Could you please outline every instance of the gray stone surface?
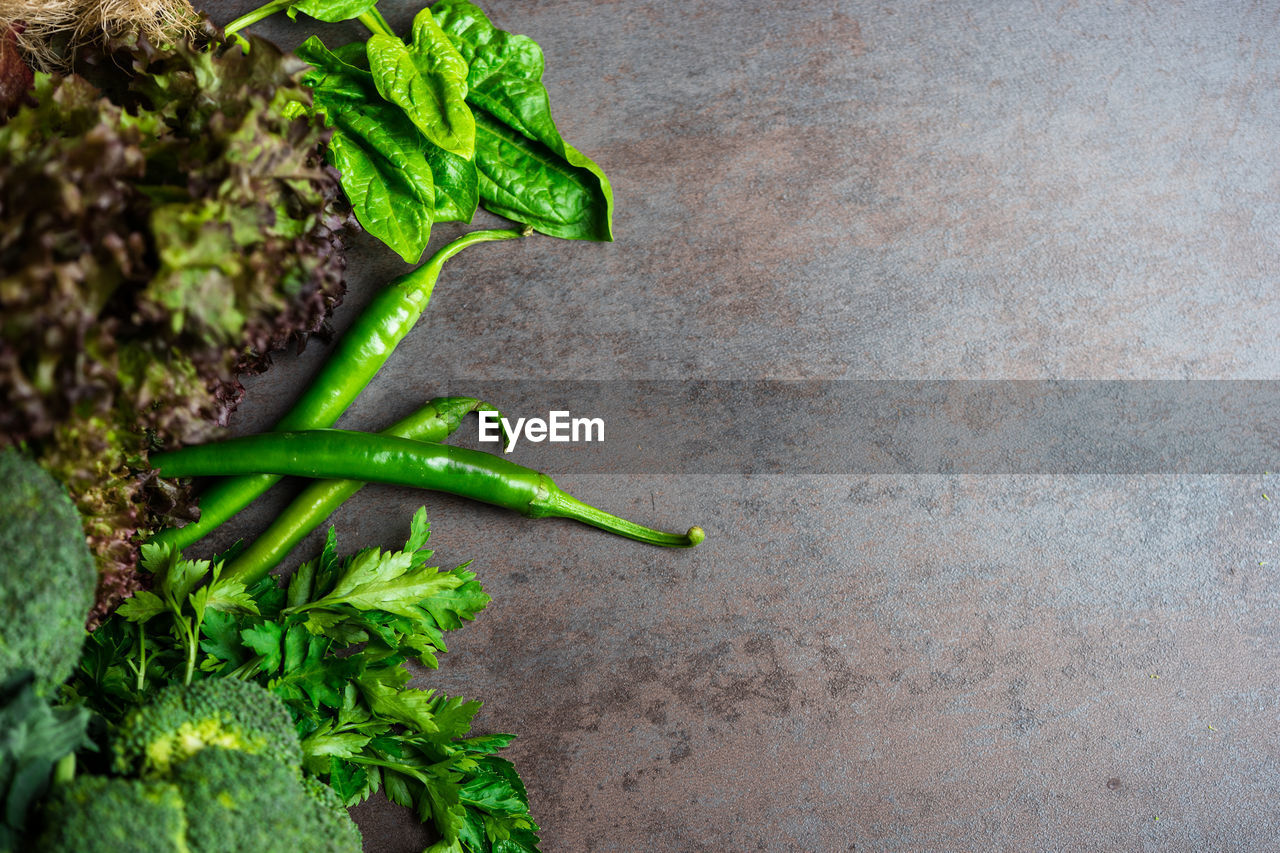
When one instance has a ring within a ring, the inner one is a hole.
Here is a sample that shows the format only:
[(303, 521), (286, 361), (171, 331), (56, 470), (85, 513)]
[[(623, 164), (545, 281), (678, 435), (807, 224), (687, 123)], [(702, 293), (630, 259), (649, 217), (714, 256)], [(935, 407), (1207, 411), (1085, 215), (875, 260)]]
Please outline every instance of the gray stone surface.
[[(709, 540), (693, 552), (658, 552), (559, 521), (532, 521), (447, 498), (371, 487), (334, 517), (346, 546), (401, 542), (413, 508), (426, 503), (441, 563), (471, 560), (494, 601), (422, 683), (485, 700), (478, 728), (521, 734), (513, 748), (549, 851), (1142, 850), (1275, 850), (1277, 833), (1278, 589), (1276, 461), (1260, 458), (1255, 477), (579, 476), (561, 484), (603, 507), (672, 528), (701, 523)], [(491, 17), (543, 44), (554, 110), (564, 136), (606, 168), (617, 192), (616, 243), (599, 246), (540, 238), (476, 248), (450, 263), (423, 322), (341, 425), (375, 429), (413, 409), (443, 381), (536, 378), (1274, 378), (1280, 365), (1275, 288), (1280, 262), (1280, 57), (1275, 4), (1232, 3), (604, 2), (489, 0)], [(324, 353), (316, 345), (253, 382), (236, 430), (266, 429)], [(369, 851), (418, 851), (425, 841), (395, 807), (375, 802), (359, 809)], [(397, 258), (355, 238), (344, 327), (380, 282), (405, 269)], [(282, 19), (257, 29), (291, 45), (311, 31)], [(279, 500), (250, 511), (233, 532), (251, 535)], [(416, 9), (386, 1), (384, 14), (402, 28)], [(331, 45), (356, 36), (356, 27), (322, 27)], [(213, 3), (222, 21), (256, 3)]]

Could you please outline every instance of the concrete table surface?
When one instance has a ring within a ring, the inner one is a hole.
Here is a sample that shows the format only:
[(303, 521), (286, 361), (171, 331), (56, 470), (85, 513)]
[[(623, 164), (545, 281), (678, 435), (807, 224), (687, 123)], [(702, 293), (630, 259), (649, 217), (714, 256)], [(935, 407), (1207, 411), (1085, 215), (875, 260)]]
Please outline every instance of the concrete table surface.
[[(709, 539), (693, 552), (658, 552), (565, 522), (541, 521), (402, 489), (368, 488), (333, 518), (345, 548), (402, 543), (412, 510), (426, 504), (441, 565), (469, 560), (494, 601), (477, 621), (450, 636), (450, 653), (419, 683), (485, 701), (476, 728), (520, 734), (508, 753), (525, 778), (546, 851), (1276, 850), (1280, 833), (1279, 571), (1277, 478), (1261, 459), (1255, 476), (866, 476), (618, 474), (560, 478), (562, 485), (601, 506), (673, 529), (701, 523)], [(562, 135), (604, 167), (616, 191), (615, 244), (584, 244), (538, 238), (471, 249), (448, 266), (425, 317), (341, 426), (380, 429), (450, 383), (500, 379), (1274, 378), (1280, 370), (1280, 165), (1280, 6), (1245, 2), (1139, 3), (602, 2), (490, 0), (482, 5), (499, 26), (535, 37), (547, 55), (546, 80)], [(251, 382), (235, 430), (267, 429), (325, 353), (318, 343)], [(343, 329), (380, 284), (407, 267), (360, 235), (351, 240), (349, 297), (334, 320)], [(400, 809), (376, 799), (356, 810), (370, 851), (419, 851), (426, 837)], [(332, 46), (359, 37), (359, 27), (280, 21), (253, 28), (289, 47), (316, 31)], [(259, 530), (283, 498), (272, 497), (214, 543)], [(417, 7), (386, 1), (383, 14), (403, 31)], [(209, 6), (221, 22), (258, 4), (239, 0)], [(463, 229), (440, 225), (434, 244)]]

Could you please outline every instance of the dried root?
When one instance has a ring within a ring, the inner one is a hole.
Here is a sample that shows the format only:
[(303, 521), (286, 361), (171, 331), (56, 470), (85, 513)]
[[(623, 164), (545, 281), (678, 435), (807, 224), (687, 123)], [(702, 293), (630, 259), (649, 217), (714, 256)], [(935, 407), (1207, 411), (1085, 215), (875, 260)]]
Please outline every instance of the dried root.
[(167, 44), (187, 39), (195, 30), (200, 18), (187, 0), (0, 0), (0, 32), (10, 24), (23, 23), (26, 27), (17, 34), (18, 45), (33, 66), (46, 70), (64, 69), (68, 65), (72, 49), (81, 44), (94, 42), (105, 37), (139, 33), (155, 44)]

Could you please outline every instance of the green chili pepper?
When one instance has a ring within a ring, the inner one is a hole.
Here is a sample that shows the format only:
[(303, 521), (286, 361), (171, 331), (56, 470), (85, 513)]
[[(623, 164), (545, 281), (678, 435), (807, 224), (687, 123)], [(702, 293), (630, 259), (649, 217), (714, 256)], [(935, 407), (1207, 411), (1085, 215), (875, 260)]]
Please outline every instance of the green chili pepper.
[(396, 437), (340, 430), (310, 430), (270, 433), (153, 454), (150, 461), (164, 477), (235, 476), (256, 473), (330, 479), (354, 479), (440, 491), (511, 509), (533, 518), (558, 517), (574, 519), (640, 542), (671, 547), (693, 547), (706, 536), (700, 527), (691, 527), (686, 534), (665, 533), (630, 522), (588, 505), (562, 491), (548, 476), (482, 451)]
[[(438, 250), (426, 264), (397, 279), (381, 291), (342, 338), (305, 393), (275, 428), (281, 431), (331, 427), (378, 372), (399, 343), (418, 321), (428, 302), (444, 263), (462, 250), (477, 243), (521, 237), (523, 232), (515, 230), (482, 230), (468, 233)], [(244, 508), (279, 480), (280, 476), (262, 474), (228, 480), (210, 487), (200, 498), (201, 518), (180, 528), (169, 528), (154, 535), (150, 541), (169, 545), (178, 550), (191, 546)]]
[[(270, 527), (224, 569), (224, 576), (241, 578), (248, 586), (264, 577), (288, 555), (290, 551), (312, 531), (321, 525), (346, 501), (366, 485), (362, 480), (320, 480), (309, 485), (274, 521)], [(493, 407), (472, 397), (433, 398), (425, 407), (384, 430), (382, 434), (430, 442), (438, 442), (455, 432), (467, 413), (480, 410), (497, 411)]]

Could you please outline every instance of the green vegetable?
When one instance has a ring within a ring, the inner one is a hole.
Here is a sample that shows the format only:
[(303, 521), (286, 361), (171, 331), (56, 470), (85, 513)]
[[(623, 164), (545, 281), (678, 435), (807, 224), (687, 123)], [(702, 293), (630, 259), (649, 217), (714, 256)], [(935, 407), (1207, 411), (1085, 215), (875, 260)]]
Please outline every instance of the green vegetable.
[(0, 540), (0, 682), (8, 681), (24, 670), (33, 670), (38, 690), (49, 694), (72, 673), (84, 642), (84, 621), (93, 602), (97, 572), (87, 544), (79, 515), (65, 488), (33, 461), (16, 450), (0, 450)]
[(340, 813), (314, 790), (315, 782), (304, 782), (296, 770), (265, 755), (212, 746), (190, 756), (162, 780), (82, 775), (59, 789), (47, 805), (44, 817), (45, 830), (34, 849), (56, 853), (103, 853), (130, 850), (166, 853), (225, 853), (229, 851), (253, 851), (257, 853), (358, 853), (362, 845), (359, 831), (343, 809)]
[(24, 831), (32, 805), (45, 793), (56, 765), (84, 744), (88, 712), (78, 707), (51, 707), (47, 698), (72, 674), (85, 641), (84, 623), (93, 602), (97, 573), (78, 514), (65, 489), (36, 463), (14, 449), (0, 450), (0, 480), (5, 486), (0, 495), (0, 852), (14, 849)]
[(188, 826), (183, 797), (177, 787), (167, 782), (97, 776), (79, 776), (73, 781), (59, 788), (46, 804), (43, 819), (44, 830), (34, 848), (45, 853), (118, 853), (125, 850), (142, 850), (148, 853), (190, 853), (191, 847), (187, 844)]
[(319, 833), (324, 837), (336, 840), (340, 850), (360, 850), (362, 846), (362, 839), (359, 829), (352, 819), (344, 802), (332, 788), (311, 776), (303, 776), (303, 789), (312, 802), (312, 806), (307, 809), (308, 820), (314, 822)]
[(190, 493), (175, 484), (157, 479), (145, 463), (151, 440), (197, 442), (215, 434), (241, 395), (237, 373), (265, 366), (265, 356), (316, 331), (342, 292), (340, 187), (319, 150), (325, 133), (317, 123), (293, 115), (310, 107), (311, 91), (297, 80), (302, 64), (259, 39), (246, 55), (238, 48), (156, 50), (145, 42), (96, 59), (96, 66), (113, 71), (101, 91), (81, 77), (37, 75), (30, 99), (0, 130), (0, 387), (0, 445), (23, 445), (68, 488), (81, 513), (101, 577), (95, 616), (99, 618), (136, 587), (137, 541), (151, 529), (196, 515)]
[[(248, 584), (255, 583), (269, 572), (308, 534), (323, 523), (339, 507), (366, 484), (357, 480), (325, 480), (313, 483), (298, 496), (247, 549), (230, 562), (225, 571), (228, 576), (241, 578)], [(495, 411), (492, 407), (472, 398), (434, 398), (427, 406), (383, 431), (384, 435), (392, 435), (421, 441), (441, 441), (456, 430), (467, 412), (483, 410)]]
[(376, 0), (272, 0), (272, 1), (235, 19), (224, 28), (225, 35), (230, 36), (255, 23), (280, 11), (286, 11), (291, 20), (295, 20), (299, 12), (324, 22), (338, 22), (354, 19), (365, 13), (376, 4)]
[(121, 721), (111, 739), (115, 772), (166, 777), (174, 768), (205, 748), (233, 749), (266, 756), (283, 766), (297, 768), (301, 766), (301, 753), (292, 719), (284, 703), (273, 693), (254, 683), (232, 679), (218, 679), (187, 685), (173, 685), (161, 691), (147, 704), (133, 710)]
[(440, 0), (429, 9), (432, 16), (456, 46), (469, 67), (467, 100), (476, 116), (476, 163), (480, 176), (480, 195), (486, 208), (549, 235), (567, 239), (612, 240), (612, 189), (602, 169), (562, 139), (552, 119), (548, 94), (541, 81), (544, 65), (542, 51), (532, 39), (497, 29), (477, 6), (465, 0)]
[(426, 139), (437, 147), (468, 160), (475, 154), (475, 122), (465, 100), (467, 93), (468, 65), (436, 23), (429, 10), (424, 9), (417, 14), (413, 23), (411, 44), (407, 46), (393, 35), (372, 34), (366, 44), (368, 62), (380, 96), (400, 107)]
[[(117, 612), (126, 619), (143, 624), (157, 617), (169, 617), (171, 637), (182, 647), (183, 672), (182, 683), (189, 684), (194, 674), (202, 623), (210, 613), (244, 610), (253, 611), (257, 606), (245, 589), (244, 584), (221, 576), (222, 562), (212, 565), (207, 561), (184, 561), (178, 553), (163, 545), (143, 545), (142, 550), (144, 568), (159, 576), (154, 592), (147, 590), (140, 591), (121, 605)], [(140, 651), (141, 660), (136, 670), (138, 692), (142, 691), (146, 676), (146, 647), (144, 642)]]
[(438, 221), (471, 221), (478, 201), (478, 180), (472, 160), (475, 144), (475, 124), (465, 100), (467, 66), (427, 12), (422, 12), (414, 24), (414, 43), (410, 48), (393, 36), (374, 34), (367, 46), (351, 45), (332, 53), (313, 35), (296, 52), (315, 68), (303, 78), (315, 93), (315, 110), (334, 128), (329, 157), (341, 175), (345, 190), (363, 227), (411, 263), (417, 260), (428, 243), (432, 224)]
[[(466, 247), (479, 243), (520, 237), (521, 232), (506, 230), (470, 232), (442, 248), (424, 265), (394, 281), (380, 292), (339, 342), (321, 370), (292, 409), (276, 427), (281, 430), (321, 428), (331, 426), (352, 403), (419, 319), (429, 300), (444, 263)], [(201, 519), (184, 527), (166, 529), (150, 541), (179, 549), (188, 547), (245, 507), (278, 480), (279, 476), (257, 475), (223, 482), (207, 490), (201, 498)]]
[[(332, 790), (326, 795), (301, 776), (302, 753), (292, 714), (278, 695), (256, 683), (229, 677), (166, 687), (119, 719), (110, 719), (114, 772), (172, 785), (151, 785), (133, 782), (117, 788), (90, 782), (102, 797), (147, 800), (165, 839), (177, 839), (175, 849), (197, 851), (251, 850), (292, 852), (296, 850), (359, 851), (361, 836)], [(132, 819), (96, 813), (107, 837), (117, 842), (124, 831), (133, 829)], [(175, 573), (184, 579), (198, 573), (180, 563)], [(180, 822), (160, 808), (179, 811)], [(74, 807), (84, 809), (83, 798), (74, 798)], [(72, 808), (55, 808), (52, 819)], [(72, 822), (83, 830), (82, 820)]]
[(227, 29), (228, 34), (283, 9), (307, 12), (328, 21), (357, 19), (373, 33), (364, 44), (353, 43), (331, 52), (313, 35), (296, 52), (316, 69), (303, 79), (315, 89), (315, 110), (335, 130), (329, 154), (361, 224), (409, 262), (415, 261), (427, 245), (433, 221), (471, 220), (478, 198), (488, 210), (542, 233), (566, 239), (612, 240), (612, 189), (602, 169), (562, 138), (552, 118), (548, 92), (541, 82), (545, 60), (533, 40), (497, 29), (477, 6), (464, 0), (443, 0), (416, 15), (408, 45), (395, 35), (372, 4), (331, 0), (295, 3), (277, 0), (234, 21)]
[[(202, 684), (241, 679), (269, 688), (288, 706), (301, 741), (303, 770), (325, 782), (345, 804), (358, 803), (380, 789), (431, 825), (441, 839), (438, 849), (480, 853), (520, 853), (537, 850), (537, 825), (529, 815), (527, 796), (512, 766), (493, 754), (513, 741), (512, 735), (467, 735), (480, 703), (410, 687), (409, 659), (433, 668), (445, 646), (444, 634), (472, 619), (490, 600), (464, 566), (447, 572), (428, 566), (426, 512), (417, 511), (404, 550), (368, 549), (340, 558), (332, 529), (320, 556), (299, 568), (283, 589), (269, 576), (247, 590), (248, 605), (218, 610), (204, 606), (203, 618), (197, 619), (205, 589), (229, 584), (219, 559), (211, 565), (183, 560), (158, 547), (145, 550), (143, 566), (155, 572), (155, 588), (187, 591), (147, 618), (118, 611), (90, 636), (71, 693), (109, 721), (117, 724), (168, 684), (181, 684), (186, 676), (188, 641), (184, 625), (199, 625), (197, 641), (202, 654), (197, 671)], [(216, 750), (204, 749), (194, 754), (193, 762)]]
[[(432, 223), (437, 220), (434, 168), (417, 129), (399, 107), (380, 98), (372, 73), (347, 61), (328, 50), (314, 35), (299, 47), (296, 54), (316, 67), (302, 78), (314, 89), (315, 110), (333, 129), (328, 158), (340, 174), (344, 190), (362, 227), (398, 253), (408, 263), (416, 262), (428, 244)], [(443, 219), (457, 210), (448, 192), (438, 216)], [(438, 161), (442, 169), (448, 168), (446, 158)], [(469, 221), (475, 206), (463, 218)]]
[(175, 768), (171, 778), (185, 804), (188, 846), (193, 853), (224, 853), (237, 850), (276, 853), (359, 853), (362, 839), (349, 818), (343, 824), (309, 792), (295, 770), (264, 755), (217, 747), (202, 750)]
[(68, 760), (73, 761), (74, 750), (89, 744), (85, 734), (90, 713), (79, 707), (51, 707), (45, 698), (38, 694), (32, 673), (27, 670), (10, 678), (0, 688), (0, 851), (13, 851), (25, 833), (32, 807), (45, 794), (56, 766)]
[(510, 509), (532, 518), (553, 517), (571, 518), (631, 539), (655, 545), (692, 548), (704, 539), (702, 528), (692, 527), (685, 535), (661, 532), (624, 520), (585, 504), (559, 489), (548, 476), (480, 451), (389, 436), (338, 430), (312, 430), (295, 432), (280, 432), (240, 438), (152, 455), (152, 463), (165, 476), (192, 477), (262, 473), (329, 479), (355, 479), (442, 491)]

